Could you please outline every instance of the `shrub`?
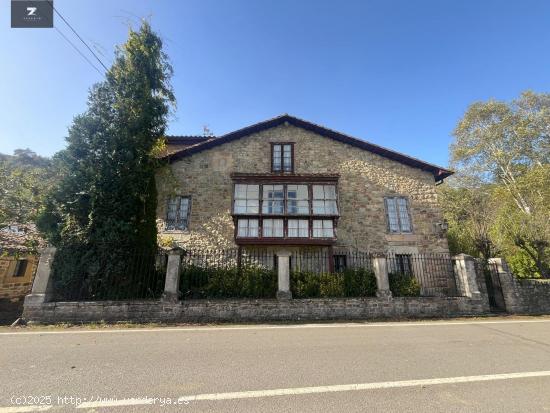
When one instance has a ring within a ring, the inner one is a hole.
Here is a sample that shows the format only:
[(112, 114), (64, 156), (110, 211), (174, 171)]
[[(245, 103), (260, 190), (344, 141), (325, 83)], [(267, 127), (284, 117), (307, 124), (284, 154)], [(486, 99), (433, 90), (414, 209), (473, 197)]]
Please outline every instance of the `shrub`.
[(343, 271), (344, 283), (344, 295), (347, 297), (362, 296), (360, 297), (371, 296), (375, 296), (377, 289), (376, 278), (373, 272), (362, 268), (358, 269), (347, 269)]
[(185, 298), (270, 298), (275, 296), (277, 289), (277, 275), (275, 271), (270, 269), (254, 266), (233, 267), (223, 268), (208, 268), (191, 265), (183, 267), (180, 277), (180, 290)]
[(508, 255), (506, 258), (512, 272), (516, 277), (521, 278), (539, 278), (542, 276), (538, 270), (534, 260), (523, 251), (519, 250), (513, 254)]
[(323, 273), (319, 274), (311, 272), (301, 271), (291, 272), (291, 290), (293, 297), (297, 298), (340, 297), (359, 297), (374, 296), (376, 293), (376, 280), (373, 273), (365, 269), (347, 269), (340, 273)]
[(400, 273), (391, 273), (388, 275), (389, 279), (390, 289), (393, 295), (399, 297), (413, 297), (420, 296), (420, 286), (417, 280), (412, 276)]
[(315, 298), (320, 297), (320, 279), (319, 275), (312, 272), (302, 271), (298, 271), (290, 273), (290, 285), (292, 294), (294, 298)]

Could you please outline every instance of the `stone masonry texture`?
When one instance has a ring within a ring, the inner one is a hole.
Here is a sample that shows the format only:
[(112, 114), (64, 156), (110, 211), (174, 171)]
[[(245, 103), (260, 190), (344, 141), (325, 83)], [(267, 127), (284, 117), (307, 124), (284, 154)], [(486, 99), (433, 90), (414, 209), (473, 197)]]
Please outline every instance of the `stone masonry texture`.
[(178, 303), (164, 303), (156, 301), (126, 302), (59, 302), (45, 303), (39, 306), (25, 306), (23, 315), (25, 319), (43, 323), (74, 322), (118, 322), (122, 321), (139, 322), (243, 322), (288, 321), (339, 320), (360, 320), (407, 317), (408, 318), (445, 317), (482, 314), (485, 310), (482, 301), (461, 297), (411, 297), (404, 298), (297, 299), (280, 301), (276, 300), (191, 300)]
[[(330, 139), (291, 125), (281, 125), (192, 155), (175, 161), (160, 172), (157, 177), (159, 196), (158, 215), (162, 238), (179, 242), (183, 247), (197, 249), (234, 247), (234, 225), (231, 217), (232, 193), (231, 173), (270, 173), (270, 142), (295, 142), (295, 174), (340, 174), (338, 187), (340, 215), (337, 232), (337, 246), (356, 248), (363, 251), (386, 252), (394, 247), (415, 247), (419, 253), (448, 253), (447, 239), (436, 232), (435, 224), (443, 220), (437, 198), (434, 178), (431, 173), (414, 168), (364, 150)], [(397, 195), (408, 197), (410, 204), (414, 234), (402, 235), (388, 235), (383, 197)], [(179, 232), (163, 231), (162, 220), (166, 217), (167, 198), (172, 195), (191, 196), (191, 211), (188, 231)]]

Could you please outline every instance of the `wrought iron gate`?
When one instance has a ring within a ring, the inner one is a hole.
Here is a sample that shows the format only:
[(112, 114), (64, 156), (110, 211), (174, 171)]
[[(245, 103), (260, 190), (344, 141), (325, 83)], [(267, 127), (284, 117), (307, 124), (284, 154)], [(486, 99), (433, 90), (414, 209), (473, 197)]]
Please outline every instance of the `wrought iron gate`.
[(484, 272), (488, 295), (491, 311), (496, 312), (501, 312), (506, 311), (506, 308), (502, 289), (500, 281), (499, 273), (497, 264), (489, 262)]

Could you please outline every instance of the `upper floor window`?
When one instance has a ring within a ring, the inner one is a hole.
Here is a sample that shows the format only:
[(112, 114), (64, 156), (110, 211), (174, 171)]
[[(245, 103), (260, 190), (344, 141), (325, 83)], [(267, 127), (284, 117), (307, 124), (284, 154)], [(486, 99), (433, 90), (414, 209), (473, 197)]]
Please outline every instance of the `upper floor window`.
[(258, 237), (259, 221), (258, 219), (238, 219), (237, 237)]
[(288, 184), (286, 190), (287, 204), (287, 208), (288, 214), (296, 215), (299, 214), (309, 214), (309, 191), (307, 185), (296, 185)]
[(338, 216), (336, 185), (332, 184), (281, 184), (235, 184), (233, 213), (237, 215), (315, 215)]
[(259, 214), (259, 185), (255, 184), (235, 184), (234, 205), (234, 212), (238, 214)]
[(283, 219), (264, 219), (262, 222), (262, 236), (266, 238), (275, 237), (283, 237), (284, 233), (284, 223)]
[(294, 168), (294, 149), (292, 143), (274, 143), (271, 145), (272, 153), (272, 172), (293, 172)]
[(313, 220), (313, 238), (329, 238), (334, 237), (333, 220)]
[(166, 230), (186, 230), (188, 226), (190, 207), (190, 197), (180, 196), (175, 196), (168, 200), (167, 216), (166, 221)]
[(412, 226), (410, 216), (408, 199), (404, 197), (385, 197), (385, 203), (387, 216), (388, 228), (390, 233), (412, 233)]
[(241, 242), (251, 242), (251, 238), (264, 239), (268, 242), (277, 242), (281, 240), (292, 240), (302, 243), (311, 238), (316, 242), (329, 242), (334, 240), (338, 216), (337, 197), (337, 183), (321, 182), (295, 182), (293, 177), (286, 182), (273, 182), (271, 179), (261, 183), (234, 183), (233, 213), (236, 224), (236, 238)]
[(284, 192), (283, 185), (263, 185), (262, 208), (262, 214), (284, 214)]
[(309, 238), (309, 219), (288, 219), (288, 238)]
[(320, 215), (333, 215), (337, 214), (336, 190), (334, 185), (313, 185), (312, 191), (313, 195), (313, 201), (312, 206), (313, 210), (313, 214)]

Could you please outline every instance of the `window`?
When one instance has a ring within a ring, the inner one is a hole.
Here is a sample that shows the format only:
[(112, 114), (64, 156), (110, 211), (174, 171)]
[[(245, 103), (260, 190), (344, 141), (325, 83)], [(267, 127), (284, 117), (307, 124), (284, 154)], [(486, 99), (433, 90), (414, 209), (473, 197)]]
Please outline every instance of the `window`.
[(28, 261), (25, 259), (18, 259), (16, 262), (13, 274), (13, 277), (24, 277), (26, 272)]
[(412, 267), (411, 262), (411, 255), (407, 254), (396, 254), (394, 259), (390, 259), (390, 268), (391, 266), (390, 272), (411, 276), (413, 275)]
[(234, 213), (241, 214), (255, 214), (259, 213), (259, 185), (235, 184), (234, 203)]
[[(266, 245), (277, 238), (305, 244), (304, 239), (316, 238), (315, 244), (330, 244), (335, 236), (336, 218), (338, 216), (336, 183), (295, 182), (295, 178), (281, 178), (284, 182), (280, 182), (278, 178), (271, 178), (260, 183), (242, 183), (238, 181), (234, 184), (233, 213), (236, 229), (235, 238), (267, 238)], [(253, 244), (253, 240), (243, 240), (242, 244)]]
[(284, 228), (283, 219), (263, 219), (262, 232), (263, 237), (269, 237), (267, 238), (276, 237), (283, 237)]
[(254, 237), (258, 237), (259, 232), (258, 231), (258, 219), (238, 219), (238, 226), (237, 237), (242, 237), (247, 238)]
[(166, 225), (166, 230), (186, 230), (188, 226), (190, 207), (190, 197), (176, 196), (169, 199), (168, 203)]
[(339, 212), (337, 210), (336, 197), (336, 189), (334, 185), (313, 185), (313, 201), (312, 206), (314, 215), (335, 215)]
[(309, 214), (309, 191), (307, 185), (292, 185), (288, 184), (286, 190), (287, 206), (287, 210), (288, 214), (296, 215), (301, 214)]
[(332, 220), (313, 220), (313, 238), (329, 238), (334, 237), (333, 222)]
[(287, 144), (274, 143), (272, 146), (272, 172), (293, 172), (293, 144)]
[(288, 237), (297, 238), (309, 238), (309, 221), (306, 219), (288, 219)]
[(334, 268), (335, 272), (339, 272), (344, 271), (347, 267), (347, 259), (346, 255), (333, 255), (334, 263)]
[(262, 212), (264, 214), (284, 214), (284, 194), (283, 185), (263, 185)]
[(389, 232), (394, 233), (408, 233), (412, 232), (412, 228), (409, 211), (408, 199), (404, 197), (386, 197), (385, 202)]

